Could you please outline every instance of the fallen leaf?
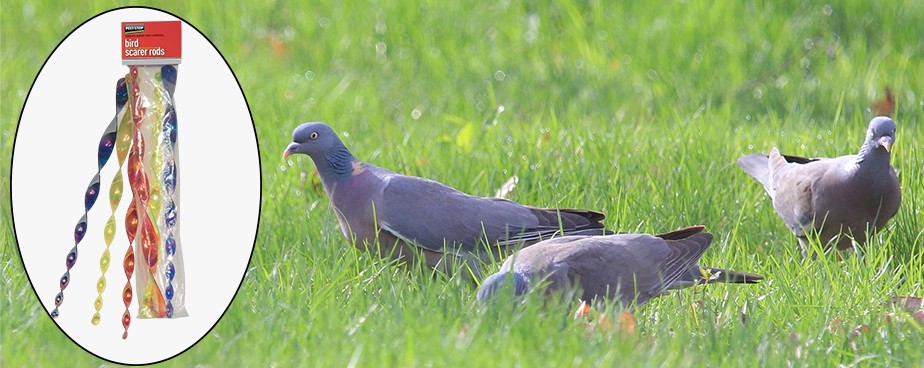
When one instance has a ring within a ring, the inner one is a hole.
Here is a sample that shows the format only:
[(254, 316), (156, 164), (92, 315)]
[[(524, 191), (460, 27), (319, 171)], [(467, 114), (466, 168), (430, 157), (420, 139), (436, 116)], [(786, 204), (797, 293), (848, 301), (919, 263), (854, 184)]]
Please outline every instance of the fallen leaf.
[(597, 325), (604, 332), (608, 333), (614, 330), (613, 324), (610, 319), (606, 317), (606, 315), (601, 313), (596, 319), (595, 321)]
[(892, 298), (890, 303), (894, 306), (899, 306), (904, 308), (908, 311), (913, 313), (918, 310), (924, 309), (924, 299), (918, 297), (904, 296), (897, 296)]
[(888, 313), (884, 313), (882, 318), (884, 323), (891, 323), (895, 317), (895, 314), (890, 312), (886, 312)]
[(879, 101), (875, 101), (871, 106), (873, 111), (876, 116), (889, 116), (891, 117), (894, 112), (895, 103), (894, 98), (892, 91), (890, 87), (886, 86), (885, 89), (885, 97)]
[(509, 178), (496, 192), (495, 197), (500, 198), (507, 199), (510, 194), (515, 190), (518, 183), (518, 177), (515, 175)]
[(619, 331), (624, 335), (633, 335), (633, 336), (638, 334), (637, 321), (632, 314), (624, 311), (619, 313), (618, 323)]
[(320, 174), (315, 169), (310, 176), (310, 178), (308, 173), (302, 172), (300, 174), (300, 178), (303, 183), (310, 183), (311, 187), (315, 193), (319, 193), (319, 194), (324, 192), (322, 184), (320, 180)]
[(581, 301), (581, 303), (577, 310), (576, 310), (574, 315), (574, 319), (583, 318), (581, 317), (587, 318), (590, 314), (591, 310), (590, 306), (585, 302), (587, 301)]
[(853, 329), (849, 335), (852, 339), (862, 334), (869, 333), (870, 329), (869, 325), (865, 324), (861, 324)]
[(856, 342), (856, 337), (860, 336), (861, 334), (865, 334), (870, 332), (870, 327), (866, 324), (861, 324), (855, 328), (851, 331), (848, 337), (849, 345), (852, 351), (856, 352), (858, 349)]
[[(586, 301), (581, 301), (580, 305), (573, 315), (575, 320), (581, 319), (587, 321), (587, 325), (585, 326), (585, 330), (588, 334), (595, 330), (598, 324), (605, 332), (609, 332), (612, 328), (612, 325), (604, 315), (595, 312)], [(595, 318), (599, 315), (599, 319)]]
[[(910, 313), (915, 321), (924, 326), (924, 299), (919, 297), (907, 296), (896, 296), (891, 298), (888, 303), (894, 308), (901, 308)], [(897, 319), (895, 313), (888, 312), (883, 315), (884, 322), (901, 321)]]
[(586, 328), (588, 333), (598, 329), (606, 333), (610, 333), (615, 331), (621, 336), (625, 337), (638, 335), (638, 324), (636, 319), (631, 313), (624, 311), (620, 312), (615, 324), (606, 314), (592, 310), (594, 309), (582, 300), (581, 304), (575, 312), (574, 317), (575, 320), (582, 319), (588, 321)]
[(838, 318), (834, 318), (829, 324), (828, 329), (832, 334), (836, 334), (843, 330), (844, 329), (842, 320)]
[(277, 58), (281, 58), (287, 55), (289, 51), (288, 43), (284, 38), (279, 36), (276, 31), (269, 31), (261, 38), (265, 39), (266, 44), (270, 45), (271, 54)]

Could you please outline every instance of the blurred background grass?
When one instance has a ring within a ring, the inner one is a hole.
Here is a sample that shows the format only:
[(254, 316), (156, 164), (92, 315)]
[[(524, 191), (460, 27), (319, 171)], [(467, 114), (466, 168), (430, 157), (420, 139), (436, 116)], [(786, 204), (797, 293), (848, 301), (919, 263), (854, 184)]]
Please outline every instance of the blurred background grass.
[[(254, 116), (263, 167), (263, 210), (255, 252), (242, 288), (226, 316), (199, 344), (166, 365), (311, 365), (559, 366), (576, 365), (916, 365), (924, 363), (922, 328), (899, 311), (896, 323), (883, 322), (889, 296), (924, 294), (924, 189), (922, 134), (924, 55), (924, 2), (804, 1), (621, 3), (567, 0), (552, 2), (507, 0), (470, 5), (443, 1), (292, 4), (284, 1), (156, 5), (192, 23), (218, 47), (238, 76)], [(627, 338), (585, 329), (570, 319), (571, 306), (483, 312), (473, 307), (473, 290), (454, 279), (434, 278), (422, 270), (406, 271), (352, 249), (343, 238), (306, 156), (281, 162), (279, 157), (297, 123), (318, 120), (331, 124), (358, 158), (403, 173), (428, 177), (473, 194), (490, 195), (514, 174), (521, 180), (511, 198), (523, 204), (597, 209), (608, 213), (607, 226), (620, 231), (660, 232), (691, 224), (705, 224), (718, 235), (703, 263), (765, 274), (769, 281), (754, 287), (714, 287), (683, 291), (654, 301), (637, 312), (641, 336)], [(899, 135), (892, 163), (900, 173), (905, 198), (898, 215), (862, 256), (803, 263), (795, 241), (774, 213), (760, 186), (733, 165), (739, 155), (778, 146), (784, 152), (808, 156), (831, 156), (857, 152), (875, 102), (888, 85), (894, 92)], [(89, 17), (118, 5), (108, 1), (57, 3), (4, 1), (0, 26), (0, 139), (3, 218), (0, 234), (2, 365), (101, 364), (62, 335), (39, 306), (22, 270), (9, 219), (9, 163), (17, 120), (32, 81), (48, 54), (69, 32)], [(848, 331), (865, 323), (872, 330), (853, 339)]]

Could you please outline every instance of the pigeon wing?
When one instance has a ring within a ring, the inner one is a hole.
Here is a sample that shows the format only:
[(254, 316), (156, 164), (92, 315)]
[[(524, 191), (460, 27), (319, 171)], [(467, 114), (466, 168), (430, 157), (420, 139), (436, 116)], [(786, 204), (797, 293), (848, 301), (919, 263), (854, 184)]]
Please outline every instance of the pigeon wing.
[(491, 244), (513, 238), (527, 229), (534, 229), (540, 224), (529, 208), (505, 199), (475, 197), (434, 181), (415, 177), (395, 175), (389, 178), (375, 210), (377, 216), (376, 221), (380, 228), (409, 243), (429, 250), (441, 252), (448, 251), (447, 246), (454, 251), (475, 251), (477, 245), (486, 241)]

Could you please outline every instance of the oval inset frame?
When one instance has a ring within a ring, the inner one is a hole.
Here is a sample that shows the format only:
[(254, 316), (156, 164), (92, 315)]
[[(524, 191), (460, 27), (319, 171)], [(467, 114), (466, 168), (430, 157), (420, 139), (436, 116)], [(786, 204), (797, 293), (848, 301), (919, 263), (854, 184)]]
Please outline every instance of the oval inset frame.
[[(129, 71), (119, 59), (121, 21), (179, 20), (183, 22), (183, 60), (179, 67), (175, 97), (179, 129), (178, 145), (181, 194), (180, 217), (186, 277), (186, 305), (190, 317), (173, 319), (139, 319), (137, 304), (141, 292), (136, 290), (131, 307), (132, 319), (128, 340), (121, 340), (122, 288), (126, 280), (121, 265), (127, 243), (123, 223), (126, 204), (132, 200), (126, 177), (122, 200), (116, 212), (117, 234), (112, 246), (100, 326), (91, 325), (103, 244), (102, 230), (110, 214), (108, 192), (117, 161), (114, 155), (101, 173), (101, 192), (94, 208), (90, 211), (85, 238), (79, 244), (79, 254), (56, 323), (63, 333), (87, 352), (112, 363), (133, 365), (163, 362), (185, 352), (208, 335), (226, 313), (241, 287), (256, 244), (262, 198), (262, 171), (253, 117), (238, 79), (220, 51), (199, 29), (172, 13), (150, 7), (123, 7), (97, 14), (77, 26), (53, 50), (37, 73), (22, 109), (13, 144), (10, 185), (12, 222), (21, 260), (33, 290), (47, 312), (51, 312), (68, 251), (73, 247), (73, 229), (83, 210), (83, 194), (96, 169), (97, 143), (113, 115), (115, 81)], [(141, 261), (136, 251), (136, 265)]]

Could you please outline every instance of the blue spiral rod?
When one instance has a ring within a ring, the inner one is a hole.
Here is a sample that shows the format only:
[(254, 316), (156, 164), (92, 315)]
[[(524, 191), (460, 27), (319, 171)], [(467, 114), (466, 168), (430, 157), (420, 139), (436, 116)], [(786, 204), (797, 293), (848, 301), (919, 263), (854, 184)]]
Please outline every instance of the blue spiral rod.
[(114, 149), (116, 140), (118, 115), (128, 100), (128, 93), (124, 78), (120, 78), (117, 83), (116, 90), (116, 114), (104, 132), (99, 142), (98, 153), (98, 169), (86, 190), (84, 204), (85, 211), (75, 227), (74, 234), (75, 245), (68, 253), (66, 259), (66, 270), (59, 282), (60, 290), (54, 299), (55, 307), (51, 313), (52, 318), (59, 317), (59, 306), (63, 303), (64, 292), (70, 281), (70, 271), (76, 262), (78, 254), (78, 245), (86, 234), (87, 220), (87, 214), (95, 203), (99, 193), (100, 185), (100, 172), (110, 157)]
[(175, 292), (173, 282), (175, 275), (174, 256), (176, 252), (175, 229), (177, 218), (176, 205), (174, 199), (177, 176), (175, 153), (177, 130), (177, 120), (173, 100), (177, 75), (176, 66), (166, 65), (161, 68), (160, 74), (163, 87), (167, 91), (166, 104), (162, 120), (161, 151), (164, 155), (164, 165), (161, 175), (165, 194), (164, 199), (164, 221), (166, 228), (165, 233), (166, 237), (165, 241), (166, 265), (165, 272), (167, 283), (165, 291), (166, 303), (166, 314), (169, 319), (173, 317), (174, 308), (172, 303)]

